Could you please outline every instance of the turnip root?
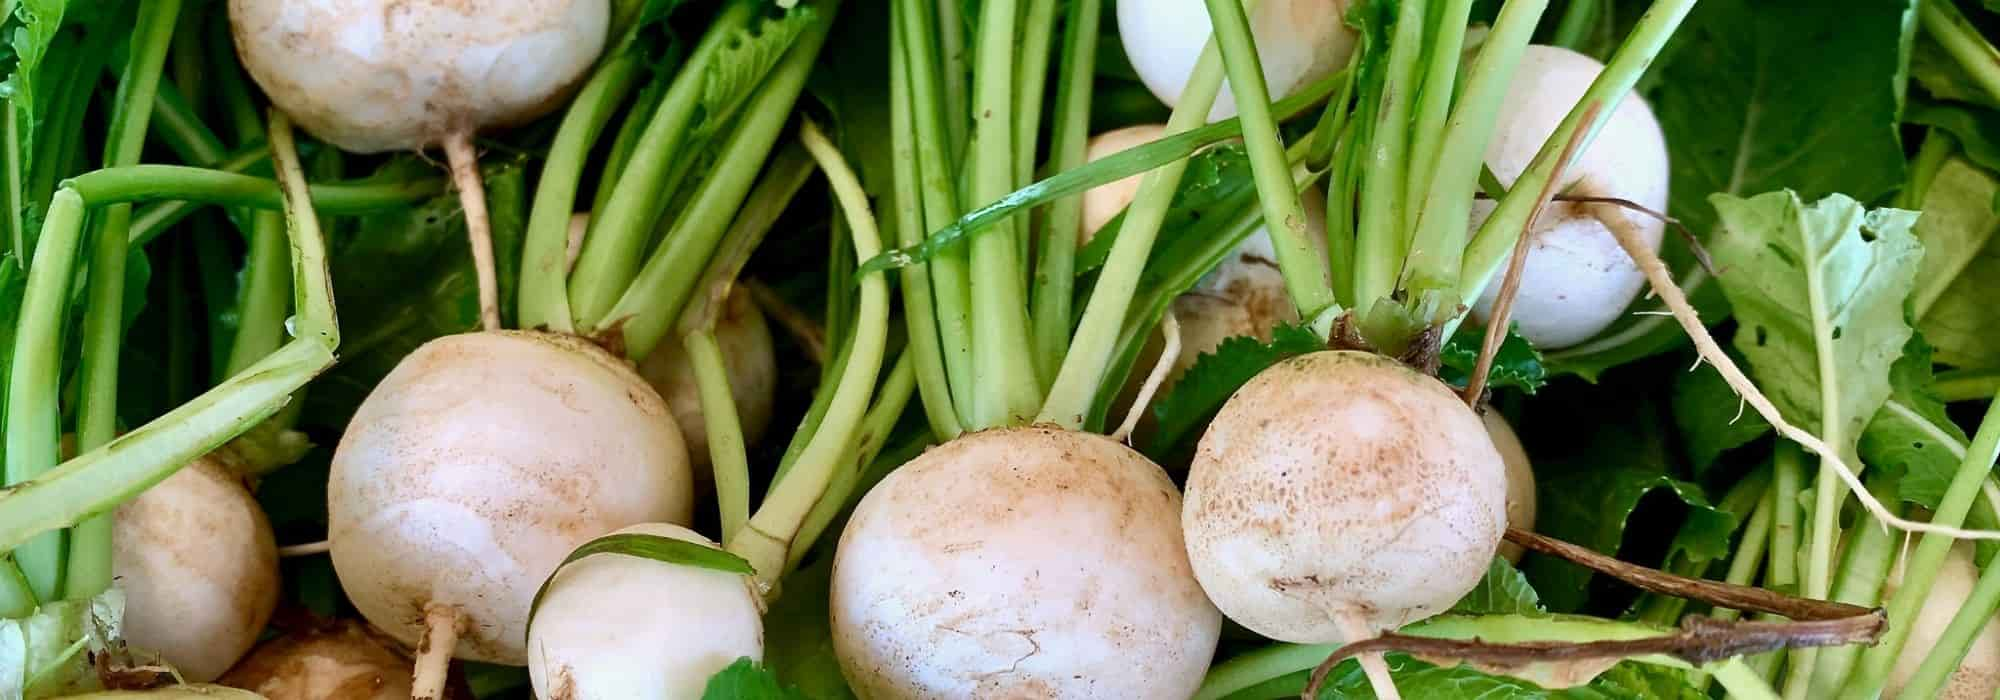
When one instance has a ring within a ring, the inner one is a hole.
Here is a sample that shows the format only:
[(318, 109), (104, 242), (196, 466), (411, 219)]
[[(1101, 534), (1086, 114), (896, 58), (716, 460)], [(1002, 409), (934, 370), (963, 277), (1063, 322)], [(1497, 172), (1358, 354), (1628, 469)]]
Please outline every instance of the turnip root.
[[(1963, 605), (1980, 574), (1973, 557), (1974, 547), (1972, 542), (1962, 541), (1954, 544), (1934, 580), (1930, 592), (1912, 625), (1910, 635), (1883, 688), (1882, 697), (1898, 697)], [(1992, 698), (2000, 688), (2000, 618), (1995, 618), (1982, 627), (1958, 667), (1945, 682), (1937, 697), (1952, 700)], [(1886, 601), (1894, 590), (1890, 587), (1882, 596)], [(1891, 586), (1902, 577), (1895, 575), (1891, 577)]]
[(219, 680), (223, 684), (256, 692), (271, 700), (399, 700), (410, 697), (412, 676), (408, 658), (389, 639), (354, 621), (338, 621), (321, 628), (295, 632), (263, 642)]
[[(1612, 233), (1585, 202), (1553, 202), (1537, 221), (1511, 313), (1521, 335), (1541, 349), (1557, 349), (1588, 340), (1616, 320), (1644, 283), (1644, 277)], [(1510, 187), (1603, 68), (1595, 59), (1560, 47), (1531, 45), (1524, 53), (1509, 92), (1501, 108), (1485, 158), (1495, 177)], [(1659, 212), (1665, 210), (1668, 193), (1668, 155), (1660, 126), (1644, 100), (1634, 94), (1620, 102), (1593, 141), (1563, 173), (1562, 192), (1572, 195), (1621, 198)], [(1639, 211), (1620, 211), (1613, 215), (1626, 217), (1655, 252), (1661, 247), (1664, 223)], [(1474, 319), (1484, 324), (1500, 289), (1497, 274), (1473, 309)], [(1472, 210), (1472, 226), (1479, 226), (1495, 207), (1491, 201), (1479, 201)]]
[(1250, 629), (1277, 640), (1305, 643), (1349, 641), (1419, 620), (1448, 608), (1479, 582), (1495, 553), (1505, 526), (1506, 468), (1479, 418), (1442, 383), (1381, 356), (1351, 351), (1326, 351), (1287, 359), (1251, 379), (1225, 404), (1200, 441), (1191, 467), (1183, 516), (1190, 559), (1203, 588), (1228, 617)]
[[(605, 699), (671, 699), (700, 697), (710, 677), (741, 657), (763, 658), (762, 599), (748, 576), (624, 555), (600, 553), (564, 565), (551, 580), (530, 629), (528, 665), (536, 697), (572, 700)], [(673, 524), (651, 523), (626, 527), (618, 532), (649, 534), (716, 546), (698, 533)]]
[(243, 65), (269, 98), (315, 137), (346, 150), (364, 153), (444, 147), (464, 205), (480, 281), (482, 318), (488, 330), (496, 330), (499, 321), (487, 208), (471, 138), (482, 129), (522, 124), (554, 110), (602, 52), (611, 15), (608, 0), (318, 0), (309, 4), (287, 0), (229, 0), (229, 10), (236, 46)]
[[(1144, 175), (1138, 174), (1087, 190), (1082, 196), (1081, 205), (1082, 212), (1079, 244), (1087, 243), (1096, 233), (1127, 208), (1134, 199)], [(1086, 162), (1093, 162), (1128, 149), (1158, 140), (1165, 136), (1165, 124), (1141, 124), (1104, 132), (1091, 137), (1086, 146)]]
[[(1270, 95), (1278, 100), (1296, 89), (1330, 75), (1344, 66), (1355, 44), (1355, 33), (1344, 22), (1349, 0), (1264, 0), (1251, 11), (1249, 21)], [(1121, 0), (1116, 4), (1119, 32), (1127, 58), (1147, 88), (1168, 107), (1176, 106), (1212, 30), (1204, 0)], [(1215, 100), (1209, 116), (1211, 121), (1235, 117), (1235, 103), (1227, 85)]]
[[(768, 427), (776, 386), (776, 363), (766, 319), (745, 288), (733, 288), (714, 329), (746, 443), (754, 444)], [(639, 370), (645, 380), (666, 400), (688, 448), (696, 482), (708, 483), (711, 475), (706, 423), (701, 410), (699, 392), (693, 366), (680, 342), (662, 343), (640, 363)]]
[[(1505, 510), (1508, 527), (1533, 531), (1537, 510), (1536, 482), (1529, 459), (1520, 441), (1505, 419), (1490, 409), (1483, 412), (1481, 417), (1488, 433), (1506, 468), (1507, 484)], [(1525, 551), (1518, 545), (1503, 541), (1499, 548), (1500, 555), (1517, 564)]]
[[(686, 451), (666, 404), (626, 363), (585, 340), (560, 334), (502, 331), (449, 336), (429, 342), (404, 359), (358, 407), (333, 457), (328, 494), (330, 555), (345, 591), (365, 618), (401, 643), (415, 647), (427, 631), (443, 636), (427, 640), (428, 648), (469, 659), (518, 665), (526, 662), (526, 622), (534, 591), (576, 546), (608, 531), (639, 522), (686, 522), (691, 512), (691, 483)], [(442, 677), (419, 661), (418, 690)]]
[(116, 584), (126, 595), (123, 637), (135, 647), (158, 655), (191, 682), (215, 680), (256, 643), (278, 600), (279, 574), (275, 542), (264, 513), (238, 476), (214, 458), (204, 456), (118, 508), (114, 524), (113, 569)]
[(879, 698), (953, 697), (1136, 698), (1189, 697), (1200, 683), (1219, 636), (1221, 618), (1193, 580), (1177, 522), (1179, 496), (1161, 469), (1137, 453), (1102, 436), (1040, 426), (973, 432), (929, 451), (891, 473), (862, 499), (842, 534), (834, 566), (831, 601), (835, 648), (845, 675), (861, 696)]

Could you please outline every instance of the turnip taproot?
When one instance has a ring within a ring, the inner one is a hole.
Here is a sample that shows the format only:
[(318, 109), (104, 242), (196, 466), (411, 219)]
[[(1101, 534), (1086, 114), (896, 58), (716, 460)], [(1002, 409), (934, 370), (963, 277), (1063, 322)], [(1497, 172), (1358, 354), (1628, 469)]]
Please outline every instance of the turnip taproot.
[[(1283, 97), (1296, 88), (1326, 77), (1342, 67), (1355, 46), (1355, 34), (1345, 23), (1348, 0), (1264, 0), (1253, 10), (1250, 20), (1263, 71), (1271, 96)], [(1213, 29), (1203, 0), (1118, 0), (1117, 11), (1119, 33), (1127, 57), (1143, 83), (1167, 106), (1176, 106)], [(1226, 86), (1208, 113), (1212, 121), (1236, 116), (1234, 99)]]
[[(345, 591), (368, 620), (403, 644), (416, 646), (426, 633), (463, 632), (441, 652), (470, 659), (515, 664), (526, 663), (526, 624), (533, 592), (572, 549), (591, 538), (639, 522), (684, 522), (690, 517), (692, 493), (687, 453), (665, 402), (624, 362), (580, 337), (503, 330), (447, 336), (427, 343), (402, 361), (359, 406), (334, 455), (328, 489), (330, 555)], [(420, 665), (416, 683), (443, 678)]]
[(1223, 407), (1199, 443), (1191, 468), (1183, 517), (1190, 559), (1203, 588), (1229, 618), (1273, 639), (1304, 643), (1326, 643), (1363, 638), (1444, 611), (1478, 583), (1495, 553), (1505, 526), (1506, 467), (1478, 417), (1440, 382), (1381, 356), (1351, 351), (1323, 351), (1282, 361), (1245, 384)]
[(409, 661), (393, 641), (357, 622), (342, 620), (317, 628), (292, 632), (260, 644), (218, 681), (229, 686), (253, 691), (271, 700), (397, 700), (410, 697), (412, 677)]
[[(1615, 321), (1646, 280), (1590, 204), (1557, 201), (1536, 221), (1511, 315), (1523, 337), (1542, 349), (1562, 348), (1587, 340)], [(1592, 58), (1560, 47), (1532, 45), (1527, 48), (1499, 114), (1485, 160), (1501, 183), (1511, 186), (1604, 67)], [(1564, 172), (1561, 191), (1574, 195), (1621, 198), (1658, 212), (1665, 210), (1668, 193), (1668, 156), (1660, 125), (1643, 99), (1633, 94), (1620, 102), (1593, 141)], [(1660, 248), (1665, 223), (1637, 211), (1621, 211), (1613, 215), (1627, 217), (1654, 251)], [(1484, 322), (1502, 285), (1489, 283), (1474, 308), (1474, 317)], [(1476, 227), (1495, 208), (1491, 201), (1480, 201), (1474, 204), (1472, 225)]]
[(1178, 526), (1179, 496), (1161, 469), (1130, 449), (1099, 435), (1030, 426), (975, 432), (929, 451), (894, 471), (864, 497), (841, 536), (831, 585), (834, 640), (844, 673), (864, 697), (1187, 697), (1198, 686), (1219, 634), (1220, 616), (1194, 582)]
[[(745, 288), (734, 287), (716, 320), (715, 336), (720, 349), (745, 442), (752, 445), (760, 439), (769, 424), (776, 385), (777, 370), (772, 340), (764, 315)], [(702, 412), (695, 372), (682, 343), (663, 343), (639, 365), (639, 372), (667, 402), (688, 449), (697, 484), (710, 482), (710, 459), (707, 430)]]
[[(597, 553), (564, 565), (550, 580), (528, 636), (529, 669), (536, 696), (569, 700), (658, 698), (663, 700), (700, 697), (710, 677), (739, 658), (763, 658), (762, 599), (749, 576), (619, 554)], [(717, 546), (700, 534), (673, 524), (651, 523), (625, 527), (617, 533), (640, 533)]]
[[(1909, 637), (1883, 688), (1882, 697), (1898, 697), (1969, 597), (1980, 572), (1974, 562), (1972, 542), (1960, 542), (1953, 545), (1932, 583), (1929, 594), (1912, 625)], [(2000, 688), (2000, 618), (1995, 618), (1982, 627), (1964, 656), (1944, 684), (1938, 696), (1949, 700), (1993, 697)], [(1891, 576), (1891, 588), (1884, 592), (1883, 599), (1888, 599), (1900, 574)]]
[(220, 676), (256, 643), (277, 602), (279, 582), (277, 555), (271, 528), (261, 508), (239, 478), (214, 457), (201, 457), (117, 509), (113, 542), (113, 574), (127, 601), (123, 632), (127, 642), (141, 649), (159, 655), (191, 682), (209, 682)]
[[(1508, 527), (1532, 531), (1535, 525), (1537, 509), (1536, 480), (1525, 449), (1508, 422), (1494, 410), (1488, 409), (1480, 415), (1488, 433), (1506, 468), (1507, 484), (1505, 510)], [(1525, 550), (1511, 542), (1501, 542), (1499, 553), (1511, 562), (1518, 563)]]

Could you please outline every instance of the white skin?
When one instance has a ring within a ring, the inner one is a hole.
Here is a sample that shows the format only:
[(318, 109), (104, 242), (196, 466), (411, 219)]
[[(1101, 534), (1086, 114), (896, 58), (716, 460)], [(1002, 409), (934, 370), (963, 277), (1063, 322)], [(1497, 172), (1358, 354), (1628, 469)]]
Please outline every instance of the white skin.
[(400, 700), (410, 697), (412, 678), (410, 663), (391, 640), (354, 621), (339, 621), (322, 628), (290, 633), (262, 643), (219, 681), (223, 684), (256, 692), (269, 700), (319, 700), (332, 697), (341, 700)]
[[(1532, 531), (1535, 524), (1537, 508), (1536, 483), (1529, 459), (1518, 437), (1506, 421), (1495, 411), (1489, 408), (1481, 414), (1482, 421), (1506, 468), (1507, 487), (1505, 511), (1508, 527)], [(1524, 552), (1520, 546), (1509, 542), (1501, 542), (1499, 553), (1511, 562), (1518, 563)]]
[(1035, 427), (974, 432), (932, 449), (891, 473), (862, 499), (842, 534), (834, 565), (831, 598), (834, 644), (844, 675), (863, 698), (984, 697), (1091, 698), (1187, 698), (1198, 688), (1219, 637), (1220, 616), (1192, 578), (1178, 523), (1179, 495), (1161, 469), (1130, 449), (1098, 435)]
[[(764, 316), (745, 288), (735, 287), (731, 293), (716, 324), (716, 338), (746, 444), (755, 445), (768, 427), (776, 389), (777, 371), (771, 336)], [(688, 448), (697, 483), (709, 483), (712, 478), (706, 422), (703, 417), (698, 386), (693, 367), (679, 338), (672, 338), (656, 347), (639, 365), (639, 373), (667, 401)]]
[[(1525, 338), (1541, 349), (1558, 349), (1587, 341), (1615, 321), (1644, 284), (1644, 277), (1610, 230), (1582, 204), (1557, 202), (1544, 211), (1532, 235), (1511, 317)], [(1592, 58), (1560, 47), (1533, 45), (1527, 47), (1496, 121), (1494, 135), (1484, 158), (1502, 184), (1510, 187), (1603, 68)], [(1634, 94), (1621, 101), (1592, 142), (1563, 173), (1562, 191), (1572, 195), (1620, 197), (1661, 213), (1666, 210), (1669, 184), (1668, 156), (1660, 126), (1644, 100)], [(1642, 213), (1620, 209), (1614, 216), (1625, 216), (1654, 251), (1660, 249), (1665, 223)], [(1498, 272), (1472, 310), (1475, 321), (1484, 324), (1500, 288)], [(1474, 204), (1471, 224), (1475, 229), (1493, 211), (1493, 202), (1482, 200)]]
[(567, 335), (507, 331), (463, 334), (433, 340), (404, 359), (371, 393), (354, 415), (334, 455), (328, 489), (330, 554), (344, 590), (370, 623), (412, 648), (424, 633), (426, 612), (436, 608), (457, 612), (464, 625), (454, 650), (458, 658), (516, 665), (526, 663), (526, 619), (533, 593), (575, 547), (606, 532), (640, 522), (688, 522), (693, 496), (687, 453), (666, 404), (625, 362), (582, 340)]
[[(536, 697), (572, 700), (669, 700), (700, 697), (710, 677), (740, 658), (763, 659), (762, 602), (748, 576), (615, 554), (595, 554), (564, 566), (553, 579), (530, 628), (528, 666)], [(651, 523), (623, 528), (617, 532), (649, 534), (717, 546), (699, 534), (675, 524)]]
[(1440, 382), (1380, 356), (1348, 351), (1325, 351), (1288, 359), (1258, 374), (1225, 404), (1200, 441), (1189, 474), (1183, 518), (1190, 560), (1205, 591), (1229, 618), (1269, 638), (1298, 643), (1335, 643), (1413, 622), (1445, 610), (1475, 586), (1490, 565), (1505, 526), (1506, 467), (1477, 416)]
[[(1355, 44), (1355, 33), (1343, 23), (1349, 0), (1264, 0), (1250, 13), (1250, 25), (1270, 95), (1276, 100), (1290, 94), (1293, 90), (1326, 77), (1344, 67)], [(1205, 0), (1119, 0), (1116, 7), (1119, 30), (1126, 55), (1147, 88), (1169, 107), (1175, 106), (1212, 31)], [(1211, 109), (1210, 121), (1232, 118), (1236, 112), (1232, 95), (1226, 83)]]
[[(1907, 643), (1893, 667), (1883, 689), (1882, 698), (1897, 697), (1950, 624), (1969, 595), (1980, 573), (1973, 559), (1973, 543), (1961, 541), (1954, 544), (1933, 582), (1930, 592), (1912, 625)], [(1989, 699), (2000, 689), (2000, 617), (1991, 620), (1981, 629), (1956, 670), (1947, 679), (1938, 696), (1946, 700)], [(1882, 596), (1886, 600), (1894, 590), (1894, 582), (1901, 579), (1899, 570)]]
[(212, 458), (200, 458), (118, 508), (113, 530), (113, 569), (116, 585), (127, 596), (123, 630), (125, 641), (140, 649), (159, 654), (191, 682), (211, 682), (237, 662), (257, 641), (277, 602), (279, 583), (277, 554), (269, 523), (254, 498), (237, 475)]

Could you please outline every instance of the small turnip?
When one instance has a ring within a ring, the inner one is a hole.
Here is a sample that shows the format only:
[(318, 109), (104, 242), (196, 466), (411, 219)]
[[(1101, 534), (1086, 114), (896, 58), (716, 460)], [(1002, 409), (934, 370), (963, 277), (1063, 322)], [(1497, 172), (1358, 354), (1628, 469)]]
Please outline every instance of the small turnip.
[[(734, 287), (717, 319), (715, 332), (746, 444), (754, 444), (768, 427), (775, 393), (777, 369), (770, 332), (764, 316), (745, 288)], [(710, 459), (706, 424), (701, 408), (698, 385), (692, 365), (682, 344), (673, 340), (659, 345), (638, 365), (641, 374), (667, 402), (687, 446), (697, 483), (707, 483), (710, 478)]]
[[(761, 661), (763, 655), (762, 600), (751, 578), (742, 575), (624, 555), (599, 552), (563, 566), (552, 578), (530, 629), (528, 665), (536, 697), (572, 700), (671, 699), (700, 697), (710, 677), (742, 656)], [(717, 546), (699, 534), (674, 524), (652, 523), (627, 527), (617, 532), (649, 534)]]
[(399, 700), (410, 697), (412, 678), (410, 661), (391, 640), (360, 623), (344, 620), (313, 629), (292, 632), (262, 643), (219, 680), (222, 684), (255, 692), (270, 700)]
[[(1248, 18), (1270, 95), (1275, 99), (1289, 95), (1294, 89), (1321, 79), (1343, 68), (1355, 45), (1355, 34), (1344, 22), (1349, 0), (1266, 0), (1255, 7)], [(1148, 89), (1169, 107), (1175, 107), (1212, 30), (1204, 0), (1119, 0), (1116, 10), (1120, 37), (1130, 63)], [(1237, 113), (1231, 92), (1225, 84), (1210, 112), (1210, 121), (1232, 118)]]
[(263, 511), (238, 476), (213, 457), (202, 457), (119, 507), (114, 520), (113, 569), (116, 584), (127, 596), (123, 632), (128, 644), (158, 655), (191, 682), (209, 682), (220, 676), (256, 643), (278, 600), (279, 582), (277, 554), (272, 531)]
[[(1540, 217), (1531, 238), (1511, 316), (1522, 336), (1541, 349), (1558, 349), (1588, 340), (1616, 320), (1646, 280), (1606, 225), (1592, 215), (1592, 206), (1578, 202), (1553, 202)], [(1509, 91), (1498, 114), (1485, 160), (1502, 184), (1511, 185), (1604, 67), (1586, 55), (1555, 46), (1529, 45), (1523, 55)], [(1668, 155), (1660, 125), (1643, 99), (1633, 94), (1620, 102), (1593, 141), (1563, 173), (1562, 192), (1573, 195), (1622, 198), (1659, 212), (1665, 210), (1668, 194)], [(1620, 210), (1655, 252), (1660, 248), (1665, 223), (1639, 212)], [(1474, 318), (1483, 324), (1500, 289), (1497, 274), (1473, 309)], [(1480, 225), (1493, 209), (1492, 201), (1475, 202), (1472, 226)]]
[[(1506, 420), (1489, 408), (1480, 415), (1488, 433), (1506, 468), (1507, 486), (1505, 508), (1508, 527), (1532, 531), (1535, 525), (1537, 509), (1536, 480), (1524, 447)], [(1502, 541), (1498, 552), (1511, 562), (1518, 563), (1525, 551), (1518, 545)]]
[[(1980, 572), (1974, 561), (1974, 545), (1967, 540), (1954, 544), (1934, 580), (1930, 592), (1912, 625), (1909, 638), (1891, 671), (1881, 697), (1898, 697), (1970, 595)], [(1996, 617), (1981, 628), (1956, 670), (1952, 672), (1940, 690), (1938, 697), (1950, 700), (1980, 699), (1992, 698), (2000, 688), (2000, 617)], [(1888, 599), (1901, 575), (1891, 576), (1891, 588), (1883, 592), (1883, 599)]]
[[(561, 334), (504, 331), (461, 334), (432, 340), (404, 359), (359, 406), (334, 454), (328, 489), (330, 554), (343, 588), (367, 620), (405, 645), (416, 646), (428, 629), (450, 639), (454, 620), (464, 635), (445, 647), (461, 658), (518, 665), (527, 662), (526, 623), (532, 596), (572, 549), (598, 535), (639, 522), (687, 522), (692, 496), (687, 453), (665, 402), (624, 362), (585, 340)], [(420, 659), (418, 691), (443, 677)]]
[(1176, 698), (1190, 696), (1201, 682), (1220, 633), (1220, 617), (1191, 576), (1178, 525), (1179, 494), (1160, 468), (1130, 449), (1103, 436), (1044, 427), (1000, 428), (964, 435), (901, 466), (866, 494), (844, 530), (836, 553), (831, 594), (834, 645), (844, 674), (862, 697)]
[(1334, 643), (1393, 629), (1445, 610), (1475, 586), (1489, 566), (1505, 528), (1506, 468), (1478, 416), (1441, 382), (1381, 356), (1353, 351), (1324, 351), (1288, 359), (1257, 375), (1226, 402), (1200, 441), (1191, 467), (1183, 516), (1189, 556), (1202, 587), (1229, 618), (1272, 639), (1302, 643)]

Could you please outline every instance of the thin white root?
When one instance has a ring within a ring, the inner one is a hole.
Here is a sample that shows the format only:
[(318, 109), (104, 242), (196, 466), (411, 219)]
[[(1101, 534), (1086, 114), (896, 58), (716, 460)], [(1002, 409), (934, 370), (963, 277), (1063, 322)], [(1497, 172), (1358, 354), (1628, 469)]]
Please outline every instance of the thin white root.
[(282, 558), (316, 555), (330, 552), (330, 543), (326, 540), (320, 541), (279, 547), (276, 553)]
[(1164, 339), (1164, 349), (1138, 393), (1124, 420), (1116, 431), (1110, 435), (1111, 440), (1129, 444), (1131, 436), (1154, 396), (1163, 384), (1177, 361), (1181, 350), (1181, 333), (1176, 315), (1170, 309), (1165, 312), (1161, 328)]
[(427, 629), (418, 649), (411, 688), (413, 700), (437, 700), (443, 697), (450, 664), (464, 620), (461, 611), (455, 606), (433, 603), (426, 607), (425, 616)]
[(1841, 481), (1846, 484), (1867, 511), (1881, 522), (1902, 531), (1944, 535), (1959, 539), (2000, 540), (2000, 531), (1963, 529), (1909, 520), (1895, 515), (1866, 489), (1854, 470), (1842, 460), (1837, 451), (1815, 435), (1788, 422), (1766, 395), (1761, 392), (1712, 337), (1658, 255), (1649, 247), (1629, 220), (1614, 205), (1590, 204), (1592, 215), (1605, 224), (1645, 276), (1652, 287), (1690, 337), (1696, 351), (1721, 374), (1728, 385), (1782, 436), (1793, 441), (1819, 458), (1823, 468), (1830, 468)]
[[(1378, 700), (1401, 700), (1400, 694), (1387, 667), (1384, 654), (1380, 652), (1370, 652), (1357, 655), (1357, 660), (1369, 680), (1372, 689)], [(1335, 619), (1349, 645), (1375, 637), (1377, 633), (1368, 627), (1358, 613), (1350, 609), (1336, 614)]]
[(476, 152), (468, 130), (447, 135), (443, 142), (454, 184), (458, 190), (465, 217), (477, 279), (482, 327), (489, 332), (501, 329), (495, 257), (491, 237), (491, 224)]

